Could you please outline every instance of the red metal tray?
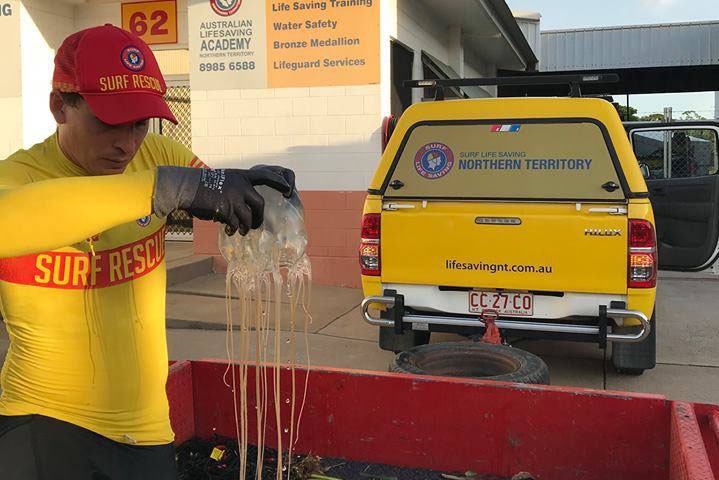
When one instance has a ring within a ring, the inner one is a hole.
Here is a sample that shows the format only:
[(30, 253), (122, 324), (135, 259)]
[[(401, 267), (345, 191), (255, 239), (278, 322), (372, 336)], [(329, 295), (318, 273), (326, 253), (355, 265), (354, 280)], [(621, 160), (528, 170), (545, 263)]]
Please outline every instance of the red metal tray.
[[(719, 477), (719, 405), (669, 401), (664, 396), (573, 388), (523, 385), (477, 380), (320, 368), (309, 370), (309, 385), (296, 452), (354, 460), (444, 471), (467, 471), (510, 477), (523, 470), (532, 473), (536, 479), (712, 480)], [(235, 437), (232, 395), (222, 380), (227, 364), (220, 361), (185, 361), (172, 364), (167, 386), (172, 422), (178, 444), (192, 437), (209, 438), (213, 433)], [(267, 425), (267, 446), (276, 446), (276, 429), (272, 418)], [(307, 370), (297, 370), (296, 378), (300, 393)], [(289, 369), (281, 369), (283, 387), (290, 384)], [(289, 419), (289, 408), (282, 402), (283, 419)], [(254, 369), (250, 367), (248, 385), (254, 385)], [(250, 438), (254, 437), (255, 424), (249, 422)], [(255, 399), (249, 398), (251, 410)], [(253, 387), (247, 394), (254, 397)]]

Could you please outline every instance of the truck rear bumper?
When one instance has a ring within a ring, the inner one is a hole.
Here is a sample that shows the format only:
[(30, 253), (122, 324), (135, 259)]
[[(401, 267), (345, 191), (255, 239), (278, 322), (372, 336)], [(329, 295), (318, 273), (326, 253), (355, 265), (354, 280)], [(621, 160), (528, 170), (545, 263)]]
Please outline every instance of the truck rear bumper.
[[(567, 322), (542, 322), (502, 318), (495, 319), (495, 324), (501, 329), (525, 331), (574, 334), (597, 338), (600, 344), (610, 341), (615, 342), (639, 342), (643, 340), (649, 335), (651, 328), (649, 319), (643, 312), (608, 306), (599, 305), (596, 314), (599, 319), (598, 326), (572, 323), (570, 318)], [(373, 326), (393, 327), (401, 332), (404, 323), (411, 324), (412, 329), (427, 330), (430, 325), (445, 325), (463, 327), (485, 327), (485, 323), (477, 316), (451, 315), (438, 312), (423, 314), (405, 311), (404, 304), (404, 297), (401, 295), (367, 296), (362, 303), (362, 312), (364, 320)], [(607, 318), (623, 319), (628, 318), (633, 318), (641, 321), (641, 326), (636, 332), (620, 334), (609, 332), (607, 324)], [(379, 304), (393, 310), (393, 319), (388, 319), (373, 317), (370, 311), (370, 306)]]

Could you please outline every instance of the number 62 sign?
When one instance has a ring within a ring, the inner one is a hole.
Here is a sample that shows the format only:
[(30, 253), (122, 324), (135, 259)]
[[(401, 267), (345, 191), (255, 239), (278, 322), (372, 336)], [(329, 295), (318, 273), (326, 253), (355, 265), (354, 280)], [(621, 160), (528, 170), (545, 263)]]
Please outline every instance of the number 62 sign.
[(122, 20), (122, 28), (136, 34), (148, 44), (169, 44), (178, 42), (177, 13), (176, 0), (163, 0), (161, 1), (152, 1), (125, 3), (121, 4)]

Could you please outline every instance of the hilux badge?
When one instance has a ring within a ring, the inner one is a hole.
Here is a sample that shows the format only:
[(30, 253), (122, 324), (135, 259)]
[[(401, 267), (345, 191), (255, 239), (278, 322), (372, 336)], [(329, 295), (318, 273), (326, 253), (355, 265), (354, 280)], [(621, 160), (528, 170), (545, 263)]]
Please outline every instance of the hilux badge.
[(584, 230), (584, 236), (599, 236), (606, 237), (621, 236), (621, 229), (602, 229), (588, 228)]

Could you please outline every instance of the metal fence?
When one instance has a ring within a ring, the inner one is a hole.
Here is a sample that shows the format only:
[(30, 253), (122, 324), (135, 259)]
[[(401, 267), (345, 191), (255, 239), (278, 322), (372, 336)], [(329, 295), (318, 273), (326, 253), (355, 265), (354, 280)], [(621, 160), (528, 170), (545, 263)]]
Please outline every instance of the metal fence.
[(651, 179), (680, 178), (705, 176), (716, 174), (719, 167), (719, 149), (717, 135), (713, 129), (658, 129), (639, 131), (633, 134), (633, 141), (637, 160), (648, 168)]
[[(157, 132), (173, 139), (191, 149), (192, 148), (190, 86), (168, 86), (165, 100), (178, 121), (177, 125), (165, 120), (160, 120), (157, 125)], [(177, 240), (192, 241), (192, 218), (186, 211), (176, 211), (169, 215), (167, 222), (166, 238), (170, 240)]]

